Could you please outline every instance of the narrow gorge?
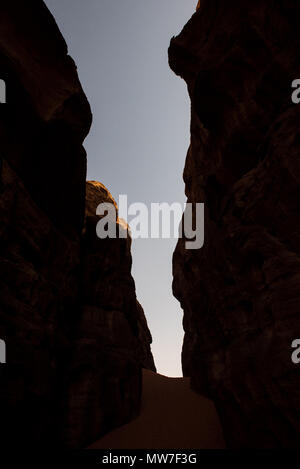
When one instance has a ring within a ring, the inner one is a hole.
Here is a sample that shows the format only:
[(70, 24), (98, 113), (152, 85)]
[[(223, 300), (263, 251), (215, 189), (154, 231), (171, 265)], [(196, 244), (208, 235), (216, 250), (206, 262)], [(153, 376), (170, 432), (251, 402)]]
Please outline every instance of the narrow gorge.
[[(291, 343), (300, 333), (299, 307), (300, 265), (299, 221), (300, 137), (298, 126), (300, 107), (291, 102), (291, 82), (300, 76), (298, 17), (300, 8), (296, 0), (243, 1), (201, 0), (195, 13), (179, 35), (172, 38), (169, 50), (169, 64), (174, 73), (186, 81), (191, 102), (191, 140), (186, 159), (184, 174), (187, 202), (205, 204), (205, 242), (202, 249), (186, 250), (185, 239), (179, 239), (173, 258), (173, 291), (184, 312), (183, 377), (173, 381), (157, 374), (151, 350), (152, 339), (143, 309), (136, 296), (135, 284), (132, 273), (131, 238), (100, 239), (96, 236), (97, 206), (104, 202), (117, 205), (109, 191), (110, 181), (86, 181), (87, 157), (83, 144), (92, 124), (91, 109), (79, 80), (76, 67), (53, 17), (42, 0), (27, 2), (12, 0), (0, 5), (0, 75), (7, 85), (7, 104), (0, 106), (1, 154), (0, 159), (0, 337), (6, 344), (7, 364), (0, 366), (0, 407), (3, 447), (85, 448), (99, 441), (98, 447), (120, 447), (120, 437), (129, 445), (137, 444), (136, 436), (145, 432), (145, 438), (153, 438), (153, 431), (142, 427), (158, 414), (172, 394), (179, 413), (169, 418), (172, 429), (181, 423), (182, 447), (174, 434), (173, 447), (193, 448), (201, 440), (205, 448), (296, 448), (299, 444), (300, 424), (299, 367), (291, 361)], [(117, 217), (114, 223), (127, 233), (128, 225)], [(159, 448), (160, 443), (154, 434), (153, 448)], [(167, 420), (173, 411), (166, 406), (165, 413)], [(135, 431), (133, 443), (128, 437), (130, 431)], [(161, 447), (168, 447), (166, 438)]]

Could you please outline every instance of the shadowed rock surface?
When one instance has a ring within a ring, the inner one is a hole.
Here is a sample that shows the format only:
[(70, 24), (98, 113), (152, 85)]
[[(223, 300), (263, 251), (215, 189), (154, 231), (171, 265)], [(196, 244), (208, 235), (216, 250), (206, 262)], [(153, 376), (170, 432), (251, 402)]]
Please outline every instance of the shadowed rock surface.
[(92, 181), (86, 184), (86, 216), (82, 250), (82, 278), (83, 310), (76, 329), (74, 347), (72, 351), (70, 371), (68, 377), (68, 423), (64, 434), (68, 436), (68, 446), (73, 446), (73, 442), (80, 442), (80, 446), (90, 444), (92, 435), (95, 439), (110, 430), (127, 422), (138, 415), (141, 395), (141, 367), (155, 371), (150, 345), (152, 340), (142, 308), (136, 298), (134, 281), (131, 275), (131, 239), (125, 222), (116, 218), (114, 222), (116, 227), (127, 233), (127, 238), (99, 239), (96, 235), (96, 226), (101, 217), (95, 215), (97, 206), (101, 203), (111, 203), (117, 209), (116, 203), (107, 189), (100, 182)]
[(205, 202), (205, 246), (199, 251), (185, 250), (183, 240), (179, 241), (173, 259), (174, 293), (183, 306), (185, 336), (182, 356), (184, 375), (191, 376), (192, 388), (213, 399), (221, 418), (227, 443), (234, 447), (294, 447), (299, 445), (300, 419), (300, 370), (291, 361), (291, 342), (300, 335), (299, 309), (300, 305), (299, 211), (300, 143), (299, 123), (300, 107), (291, 102), (291, 82), (300, 76), (300, 37), (297, 19), (300, 13), (300, 5), (296, 0), (231, 2), (220, 0), (201, 0), (200, 7), (178, 37), (172, 39), (169, 52), (170, 67), (186, 81), (191, 99), (191, 144), (188, 151), (184, 173), (188, 202)]
[[(118, 208), (116, 202), (103, 184), (95, 181), (88, 181), (86, 185), (86, 221), (84, 237), (84, 249), (83, 253), (84, 263), (83, 267), (84, 277), (84, 295), (85, 312), (90, 307), (101, 307), (106, 311), (105, 315), (109, 321), (113, 322), (108, 311), (113, 311), (122, 317), (114, 322), (119, 329), (119, 336), (120, 344), (116, 338), (111, 337), (111, 345), (119, 345), (129, 343), (133, 341), (129, 350), (135, 363), (141, 364), (142, 368), (156, 371), (150, 347), (152, 339), (142, 307), (136, 297), (134, 280), (131, 274), (132, 263), (131, 248), (131, 237), (129, 228), (126, 222), (118, 216)], [(95, 215), (97, 207), (102, 202), (113, 204), (116, 209), (116, 229), (117, 239), (100, 239), (94, 236), (96, 224), (101, 217)], [(131, 338), (126, 336), (129, 327)], [(100, 272), (99, 265), (103, 266)]]
[[(154, 367), (150, 349), (150, 336), (142, 308), (136, 301), (134, 282), (130, 274), (131, 265), (130, 242), (125, 240), (99, 241), (96, 236), (96, 221), (89, 212), (84, 226), (86, 171), (86, 156), (82, 143), (92, 125), (90, 108), (80, 85), (74, 63), (67, 53), (67, 47), (51, 15), (41, 0), (25, 2), (14, 0), (0, 5), (0, 77), (7, 83), (7, 103), (0, 106), (0, 183), (0, 338), (7, 342), (7, 364), (0, 367), (0, 386), (1, 444), (30, 447), (83, 446), (93, 441), (107, 430), (137, 415), (140, 402), (141, 366)], [(88, 211), (92, 209), (88, 193)]]

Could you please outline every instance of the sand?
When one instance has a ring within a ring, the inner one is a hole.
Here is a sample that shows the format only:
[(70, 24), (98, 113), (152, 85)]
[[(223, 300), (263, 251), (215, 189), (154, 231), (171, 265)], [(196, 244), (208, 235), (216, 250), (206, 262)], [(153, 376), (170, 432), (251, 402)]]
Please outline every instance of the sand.
[(143, 390), (141, 412), (140, 416), (133, 421), (111, 432), (92, 445), (89, 449), (221, 449), (225, 447), (220, 422), (214, 404), (209, 400), (193, 392), (190, 388), (190, 380), (186, 378), (169, 378), (144, 369), (143, 374)]

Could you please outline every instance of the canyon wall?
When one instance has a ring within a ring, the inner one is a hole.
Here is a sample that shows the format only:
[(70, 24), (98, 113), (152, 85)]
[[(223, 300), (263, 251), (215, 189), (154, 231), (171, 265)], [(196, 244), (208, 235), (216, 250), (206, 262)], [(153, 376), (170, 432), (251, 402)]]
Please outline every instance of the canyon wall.
[[(131, 275), (131, 239), (127, 224), (117, 217), (117, 205), (109, 192), (100, 182), (88, 181), (86, 187), (86, 215), (82, 241), (81, 291), (82, 297), (82, 310), (71, 345), (70, 364), (66, 367), (69, 371), (64, 388), (66, 392), (67, 411), (66, 427), (62, 430), (63, 437), (67, 437), (66, 446), (74, 446), (73, 441), (83, 446), (103, 435), (110, 430), (128, 422), (138, 414), (141, 395), (141, 367), (155, 371), (154, 361), (150, 350), (151, 337), (142, 308), (136, 298), (134, 281)], [(96, 226), (101, 217), (95, 215), (99, 203), (108, 203), (116, 208), (116, 217), (112, 221), (116, 226), (116, 235), (120, 229), (127, 237), (99, 239), (96, 235)]]
[(184, 239), (179, 241), (173, 259), (174, 293), (183, 306), (185, 337), (182, 355), (184, 375), (190, 376), (195, 390), (212, 398), (217, 406), (229, 447), (294, 447), (299, 445), (300, 417), (300, 369), (291, 360), (291, 342), (300, 336), (300, 249), (299, 224), (300, 136), (299, 127), (300, 107), (291, 102), (292, 81), (300, 76), (300, 37), (298, 23), (300, 5), (296, 0), (278, 1), (248, 1), (202, 0), (196, 12), (178, 37), (172, 39), (169, 51), (169, 63), (174, 72), (186, 81), (191, 100), (191, 143), (188, 151), (184, 173), (188, 202), (205, 202), (205, 244), (201, 250), (185, 250)]
[(95, 205), (102, 200), (102, 193), (109, 194), (105, 187), (100, 193), (97, 184), (88, 185), (86, 204), (86, 155), (82, 143), (89, 130), (92, 118), (89, 105), (79, 82), (75, 66), (53, 18), (41, 0), (25, 2), (14, 0), (0, 4), (0, 78), (6, 81), (8, 103), (0, 105), (0, 322), (0, 338), (5, 340), (7, 349), (7, 363), (0, 366), (1, 445), (52, 447), (62, 446), (81, 447), (95, 440), (104, 433), (136, 416), (139, 410), (141, 389), (141, 367), (154, 368), (150, 347), (151, 338), (142, 309), (136, 299), (134, 282), (131, 276), (130, 240), (101, 240), (96, 237)]

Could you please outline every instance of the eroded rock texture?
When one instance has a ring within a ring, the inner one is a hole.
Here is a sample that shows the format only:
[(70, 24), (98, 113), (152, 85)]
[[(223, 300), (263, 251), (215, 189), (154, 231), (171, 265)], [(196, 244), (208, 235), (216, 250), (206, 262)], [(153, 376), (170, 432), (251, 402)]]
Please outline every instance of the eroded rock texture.
[[(80, 446), (86, 445), (97, 438), (101, 429), (100, 436), (112, 429), (130, 421), (133, 417), (138, 415), (141, 392), (141, 368), (155, 370), (153, 359), (150, 349), (152, 339), (146, 322), (143, 310), (136, 298), (134, 281), (131, 275), (131, 240), (127, 225), (123, 220), (117, 218), (117, 206), (109, 191), (99, 182), (87, 182), (86, 199), (86, 215), (82, 251), (82, 295), (83, 309), (74, 337), (70, 371), (66, 388), (68, 396), (66, 400), (69, 404), (67, 416), (67, 428), (63, 433), (68, 436), (67, 446), (73, 446), (73, 442), (80, 442)], [(114, 220), (117, 236), (120, 229), (127, 237), (112, 239), (99, 239), (96, 235), (96, 226), (100, 218), (96, 214), (96, 208), (101, 203), (109, 203), (116, 207), (116, 216)], [(81, 421), (81, 427), (77, 425)]]
[(0, 104), (0, 158), (0, 338), (7, 342), (7, 364), (0, 366), (0, 385), (1, 445), (51, 446), (66, 445), (77, 447), (92, 442), (106, 430), (135, 416), (139, 407), (141, 365), (152, 367), (149, 335), (142, 308), (136, 303), (134, 283), (130, 275), (131, 261), (129, 244), (98, 242), (92, 217), (87, 217), (84, 231), (86, 156), (82, 144), (91, 124), (90, 108), (79, 82), (73, 61), (67, 54), (67, 47), (52, 17), (42, 1), (24, 2), (13, 0), (0, 5), (0, 77), (7, 83), (7, 104)]
[(172, 39), (169, 54), (170, 64), (174, 72), (186, 80), (192, 104), (191, 139), (184, 174), (188, 202), (206, 202), (205, 246), (199, 251), (185, 250), (184, 240), (180, 240), (174, 254), (174, 294), (180, 301), (184, 310), (185, 337), (183, 351), (183, 368), (185, 376), (191, 376), (193, 388), (215, 399), (221, 417), (228, 445), (235, 447), (290, 447), (299, 444), (300, 418), (300, 369), (291, 362), (291, 342), (300, 335), (299, 311), (300, 303), (299, 213), (300, 143), (299, 123), (300, 107), (291, 102), (292, 80), (300, 76), (300, 37), (298, 25), (300, 6), (296, 0), (230, 2), (223, 0), (201, 0), (201, 6), (178, 37)]

